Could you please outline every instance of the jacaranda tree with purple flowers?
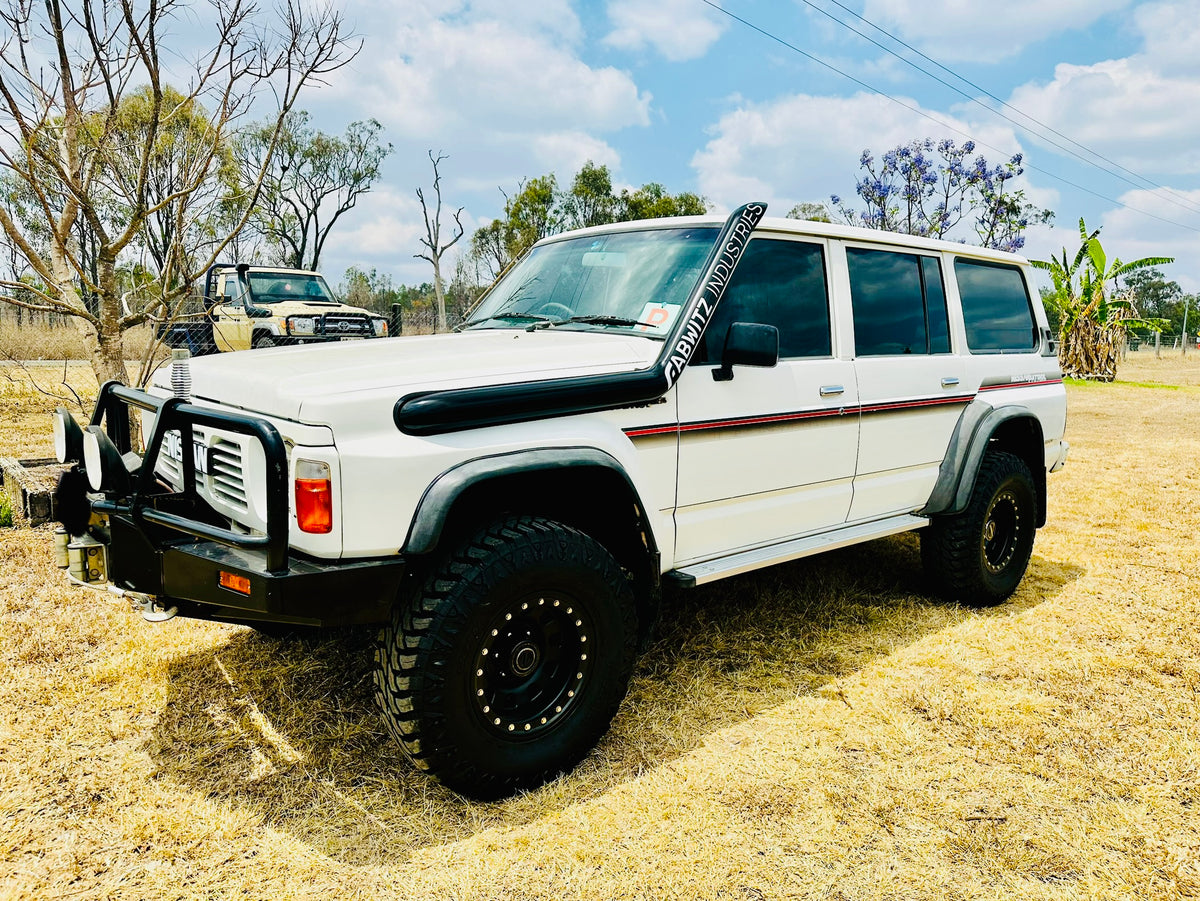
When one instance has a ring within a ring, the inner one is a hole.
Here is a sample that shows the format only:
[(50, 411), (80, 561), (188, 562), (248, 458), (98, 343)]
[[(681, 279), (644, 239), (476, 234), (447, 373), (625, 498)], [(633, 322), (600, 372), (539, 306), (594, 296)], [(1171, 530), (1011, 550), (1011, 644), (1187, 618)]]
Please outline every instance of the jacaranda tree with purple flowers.
[(859, 163), (865, 174), (856, 183), (856, 192), (865, 205), (860, 211), (847, 206), (836, 194), (830, 198), (833, 206), (848, 224), (935, 238), (965, 237), (965, 228), (973, 228), (977, 242), (982, 246), (1014, 252), (1024, 246), (1024, 231), (1030, 225), (1050, 223), (1054, 213), (1027, 202), (1023, 190), (1011, 190), (1009, 182), (1023, 172), (1021, 153), (1016, 154), (1005, 163), (992, 167), (983, 155), (974, 156), (976, 143), (968, 140), (959, 146), (952, 140), (923, 139), (891, 149), (877, 159), (870, 150), (864, 150)]

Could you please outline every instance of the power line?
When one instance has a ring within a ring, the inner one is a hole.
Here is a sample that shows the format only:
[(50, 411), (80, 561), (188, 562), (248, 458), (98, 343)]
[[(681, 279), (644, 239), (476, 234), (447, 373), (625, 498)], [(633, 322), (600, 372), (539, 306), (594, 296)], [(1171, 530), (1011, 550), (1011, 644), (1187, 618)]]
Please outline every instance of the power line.
[(801, 0), (807, 5), (920, 72), (959, 94), (965, 98), (1081, 161), (1139, 189), (1149, 188), (1172, 195), (1182, 202), (1170, 201), (1192, 212), (1200, 212), (1200, 206), (1167, 187), (1159, 184), (1090, 148), (1049, 125), (1028, 114), (963, 76), (836, 0), (828, 0), (834, 5), (934, 66), (1037, 126), (1109, 165), (1139, 180), (1139, 184), (1079, 154), (988, 106), (981, 101), (870, 37), (809, 0)]
[[(750, 29), (871, 92), (884, 98), (938, 125), (999, 154), (1005, 154), (999, 148), (977, 139), (967, 132), (928, 113), (916, 106), (906, 103), (898, 98), (842, 70), (830, 63), (802, 49), (773, 33), (719, 6), (711, 0), (700, 0), (705, 4)], [(1185, 225), (1128, 204), (1073, 182), (1044, 168), (1027, 163), (1028, 168), (1066, 185), (1110, 203), (1178, 228), (1200, 233), (1200, 228)]]

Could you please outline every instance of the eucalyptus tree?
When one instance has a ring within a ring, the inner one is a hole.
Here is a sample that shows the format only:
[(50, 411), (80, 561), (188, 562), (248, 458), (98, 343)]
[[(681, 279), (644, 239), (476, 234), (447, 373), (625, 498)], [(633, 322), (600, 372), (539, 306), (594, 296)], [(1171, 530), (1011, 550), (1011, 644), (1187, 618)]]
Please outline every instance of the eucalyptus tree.
[(422, 208), (426, 235), (419, 240), (424, 250), (414, 255), (431, 263), (433, 268), (437, 318), (436, 327), (439, 332), (445, 332), (448, 326), (446, 313), (445, 288), (442, 272), (442, 258), (463, 236), (465, 229), (461, 222), (463, 208), (459, 207), (452, 215), (454, 225), (451, 238), (443, 242), (442, 231), (442, 210), (443, 204), (440, 165), (447, 157), (443, 153), (435, 154), (431, 149), (428, 154), (433, 170), (433, 187), (432, 216), (423, 188), (418, 187), (415, 192)]
[[(294, 0), (266, 13), (249, 0), (212, 0), (202, 14), (183, 0), (152, 0), (144, 5), (128, 0), (0, 0), (0, 171), (20, 183), (31, 199), (24, 219), (13, 216), (0, 204), (0, 229), (22, 256), (40, 287), (18, 294), (24, 283), (0, 282), (13, 291), (3, 301), (72, 317), (89, 337), (92, 367), (99, 380), (126, 379), (124, 335), (182, 293), (245, 224), (261, 190), (265, 167), (242, 198), (226, 231), (197, 256), (187, 251), (197, 221), (211, 210), (211, 187), (224, 164), (221, 149), (258, 98), (270, 98), (277, 133), (305, 86), (346, 63), (357, 51), (346, 37), (337, 12)], [(157, 280), (162, 292), (122, 304), (118, 267), (139, 243), (157, 240), (168, 277)], [(194, 119), (202, 108), (208, 125), (192, 135), (197, 141), (184, 155), (171, 148), (173, 130)], [(153, 239), (151, 220), (169, 210), (170, 234), (160, 228)], [(190, 44), (186, 54), (163, 44), (186, 32)], [(126, 120), (130, 98), (137, 98), (136, 128)], [(172, 92), (170, 80), (187, 87)], [(170, 156), (172, 167), (157, 165)]]
[(268, 243), (278, 263), (296, 268), (317, 270), (326, 240), (337, 221), (355, 207), (360, 197), (369, 191), (380, 174), (380, 167), (394, 147), (379, 140), (383, 126), (373, 118), (349, 124), (344, 136), (329, 135), (310, 126), (308, 112), (293, 109), (284, 119), (281, 130), (270, 119), (251, 128), (237, 141), (237, 155), (246, 192), (251, 191), (262, 172), (262, 184), (250, 223)]

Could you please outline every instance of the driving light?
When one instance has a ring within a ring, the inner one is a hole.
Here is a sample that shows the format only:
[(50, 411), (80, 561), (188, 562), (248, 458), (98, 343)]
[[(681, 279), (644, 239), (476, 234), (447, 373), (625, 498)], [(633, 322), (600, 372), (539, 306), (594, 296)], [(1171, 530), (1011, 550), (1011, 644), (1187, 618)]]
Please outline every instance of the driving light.
[(100, 426), (90, 425), (83, 434), (83, 459), (89, 484), (94, 491), (109, 490), (123, 493), (129, 489), (129, 472), (120, 452)]
[(59, 406), (52, 415), (55, 453), (59, 463), (71, 463), (78, 462), (83, 459), (83, 446), (84, 436), (82, 430), (76, 421), (66, 408)]
[(332, 532), (332, 495), (329, 465), (323, 462), (296, 460), (294, 487), (297, 523), (301, 531), (314, 534), (326, 534)]

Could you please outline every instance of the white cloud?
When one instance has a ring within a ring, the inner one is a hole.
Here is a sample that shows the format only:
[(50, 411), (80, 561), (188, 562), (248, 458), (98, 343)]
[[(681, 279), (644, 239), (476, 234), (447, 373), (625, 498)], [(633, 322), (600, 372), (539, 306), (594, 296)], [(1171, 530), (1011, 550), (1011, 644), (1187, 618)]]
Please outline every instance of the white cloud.
[(473, 134), (494, 130), (510, 132), (569, 129), (608, 130), (649, 123), (649, 95), (642, 93), (628, 74), (610, 67), (591, 68), (545, 33), (519, 30), (506, 22), (487, 20), (461, 23), (438, 20), (419, 25), (405, 24), (399, 28), (387, 57), (371, 61), (371, 79), (341, 88), (365, 101), (376, 116), (400, 134), (417, 136), (466, 130)]
[(1012, 0), (1002, 4), (971, 2), (964, 0), (865, 0), (863, 16), (896, 34), (942, 61), (992, 62), (1017, 54), (1027, 45), (1071, 29), (1085, 28), (1104, 15), (1130, 5), (1132, 0)]
[(332, 74), (330, 87), (314, 95), (326, 117), (316, 122), (325, 131), (340, 131), (348, 119), (372, 116), (385, 124), (384, 139), (395, 145), (395, 153), (386, 161), (379, 186), (344, 225), (339, 223), (326, 256), (332, 273), (352, 264), (386, 266), (401, 278), (420, 280), (420, 263), (409, 262), (417, 247), (421, 217), (412, 189), (421, 184), (428, 192), (432, 179), (427, 150), (448, 154), (441, 168), (444, 200), (452, 210), (463, 204), (480, 216), (500, 211), (504, 198), (498, 188), (511, 192), (521, 179), (553, 172), (568, 178), (588, 158), (615, 168), (621, 159), (610, 140), (612, 133), (649, 126), (651, 98), (628, 73), (610, 66), (589, 65), (579, 56), (585, 34), (570, 0), (541, 0), (537, 3), (515, 3), (510, 0), (413, 0), (400, 5), (379, 0), (358, 0), (352, 25), (367, 36), (365, 51), (352, 65)]
[[(1200, 258), (1200, 215), (1187, 213), (1179, 207), (1180, 202), (1200, 209), (1200, 190), (1168, 189), (1155, 191), (1143, 190), (1128, 191), (1118, 198), (1123, 205), (1086, 218), (1086, 229), (1102, 228), (1100, 238), (1109, 260), (1118, 258), (1126, 262), (1147, 257), (1174, 257), (1175, 263), (1159, 266), (1168, 279), (1176, 280), (1186, 292), (1200, 292), (1200, 268), (1195, 264)], [(1065, 217), (1052, 228), (1029, 229), (1027, 245), (1021, 253), (1032, 259), (1045, 259), (1052, 255), (1061, 256), (1063, 248), (1072, 257), (1080, 245), (1078, 218), (1069, 219)], [(1049, 277), (1039, 274), (1039, 280), (1049, 286)]]
[(1052, 123), (1057, 130), (1129, 168), (1139, 172), (1200, 173), (1200, 118), (1190, 113), (1200, 107), (1200, 72), (1195, 64), (1200, 55), (1200, 19), (1194, 14), (1184, 15), (1180, 5), (1161, 4), (1141, 9), (1135, 19), (1143, 31), (1145, 50), (1130, 57), (1084, 65), (1059, 64), (1052, 82), (1025, 84), (1014, 91), (1009, 102), (1037, 120)]
[[(352, 266), (367, 269), (376, 268), (396, 275), (402, 283), (418, 283), (432, 279), (430, 263), (413, 257), (421, 248), (419, 241), (425, 236), (421, 207), (414, 192), (381, 186), (364, 195), (356, 207), (344, 216), (331, 233), (323, 252), (323, 268), (330, 283), (339, 283), (346, 268)], [(479, 223), (468, 210), (463, 211), (461, 219), (466, 234), (447, 256), (442, 271), (448, 271)], [(455, 204), (448, 195), (442, 213), (442, 243), (453, 237)], [(432, 204), (434, 200), (427, 187), (427, 200)]]
[(610, 170), (619, 168), (620, 154), (604, 141), (584, 132), (572, 131), (539, 135), (531, 144), (534, 155), (545, 169), (561, 173), (575, 173), (589, 160), (598, 165), (608, 166)]
[[(1182, 202), (1194, 208), (1200, 208), (1200, 190), (1182, 191), (1139, 191), (1127, 192), (1118, 199), (1127, 206), (1105, 212), (1098, 224), (1102, 226), (1101, 239), (1110, 259), (1117, 257), (1126, 262), (1145, 257), (1173, 256), (1177, 263), (1160, 267), (1169, 279), (1177, 279), (1186, 292), (1200, 291), (1200, 274), (1194, 261), (1200, 260), (1200, 214), (1186, 212), (1177, 204)], [(1155, 219), (1136, 211), (1145, 211), (1161, 218)], [(1171, 223), (1187, 224), (1191, 229), (1183, 229)], [(1077, 235), (1074, 246), (1078, 246)]]
[(715, 21), (715, 14), (696, 0), (610, 0), (607, 13), (615, 29), (603, 40), (608, 45), (627, 50), (641, 50), (650, 46), (668, 60), (677, 62), (702, 57), (725, 30), (727, 23)]
[[(751, 200), (768, 200), (773, 215), (783, 215), (798, 201), (826, 200), (834, 192), (847, 200), (853, 198), (860, 156), (865, 148), (878, 153), (920, 137), (950, 138), (962, 144), (964, 131), (998, 149), (978, 148), (993, 164), (1020, 148), (1010, 129), (993, 126), (973, 126), (960, 119), (936, 114), (947, 126), (941, 127), (918, 113), (874, 95), (860, 93), (848, 98), (797, 95), (761, 105), (744, 104), (721, 118), (711, 130), (712, 140), (691, 159), (703, 194), (723, 209)], [(904, 100), (915, 108), (916, 101)]]

